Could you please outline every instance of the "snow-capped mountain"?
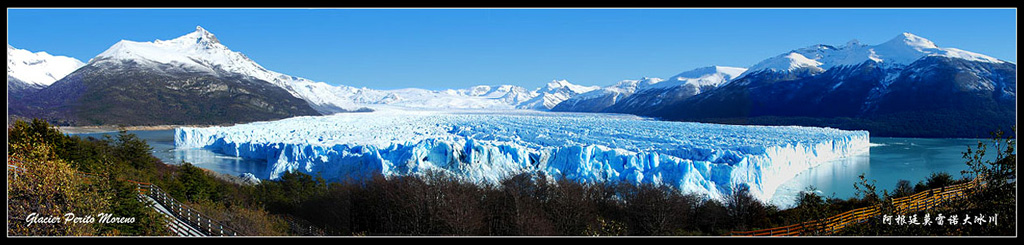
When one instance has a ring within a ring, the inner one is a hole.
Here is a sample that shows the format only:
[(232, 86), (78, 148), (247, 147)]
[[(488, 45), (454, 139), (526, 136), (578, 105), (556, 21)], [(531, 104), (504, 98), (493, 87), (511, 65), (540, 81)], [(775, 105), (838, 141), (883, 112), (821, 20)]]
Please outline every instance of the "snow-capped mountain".
[(640, 80), (625, 80), (610, 86), (579, 95), (567, 100), (551, 110), (558, 111), (593, 112), (612, 112), (635, 113), (635, 111), (647, 111), (659, 109), (665, 105), (680, 101), (700, 93), (714, 89), (718, 86), (734, 79), (744, 72), (747, 68), (717, 66), (699, 68), (681, 73), (664, 80), (659, 78), (644, 78)]
[(910, 33), (901, 33), (889, 41), (876, 45), (865, 45), (856, 40), (852, 40), (845, 45), (840, 47), (825, 45), (816, 45), (791, 51), (765, 60), (756, 64), (749, 69), (747, 74), (766, 71), (781, 72), (789, 72), (800, 69), (806, 69), (816, 72), (821, 72), (839, 66), (856, 66), (868, 61), (872, 61), (886, 67), (905, 66), (927, 56), (934, 56), (956, 58), (975, 62), (998, 63), (1004, 62), (995, 58), (980, 54), (953, 48), (940, 48), (929, 40)]
[(74, 58), (63, 56), (56, 56), (43, 52), (33, 52), (26, 50), (15, 48), (9, 44), (7, 47), (7, 54), (8, 60), (7, 64), (8, 86), (10, 88), (12, 82), (17, 83), (19, 82), (37, 89), (48, 86), (58, 80), (86, 64)]
[(585, 86), (573, 84), (565, 80), (554, 80), (546, 84), (546, 86), (539, 88), (531, 93), (531, 99), (518, 105), (517, 108), (526, 109), (549, 110), (566, 100), (574, 96), (596, 90), (600, 88), (599, 86)]
[(826, 45), (816, 45), (788, 52), (759, 62), (733, 80), (701, 94), (657, 108), (632, 109), (627, 112), (676, 120), (753, 124), (788, 124), (839, 127), (845, 129), (867, 129), (878, 135), (890, 136), (961, 137), (984, 137), (996, 129), (1009, 130), (1009, 125), (1015, 125), (1016, 64), (960, 49), (939, 47), (927, 39), (904, 32), (892, 40), (876, 45), (865, 45), (852, 41), (841, 47)]
[(651, 85), (663, 81), (659, 78), (649, 78), (645, 77), (639, 80), (624, 80), (612, 85), (577, 95), (566, 100), (551, 109), (553, 111), (584, 112), (600, 112), (614, 105), (620, 101), (633, 95), (639, 88)]
[(150, 42), (141, 42), (125, 40), (120, 41), (89, 61), (98, 64), (109, 62), (128, 61), (136, 62), (144, 66), (160, 66), (171, 65), (166, 70), (181, 69), (179, 70), (206, 72), (214, 75), (225, 74), (237, 74), (251, 76), (274, 84), (282, 87), (286, 87), (291, 84), (305, 81), (312, 82), (308, 80), (267, 70), (241, 53), (233, 51), (224, 45), (211, 33), (198, 25), (195, 31), (171, 40), (158, 40)]
[(730, 67), (722, 66), (710, 66), (683, 72), (667, 79), (663, 82), (656, 83), (643, 87), (642, 90), (663, 89), (683, 86), (692, 87), (698, 89), (705, 88), (706, 91), (726, 82), (736, 78), (741, 74), (747, 70), (747, 68)]
[(120, 41), (76, 70), (51, 85), (25, 97), (22, 104), (9, 106), (10, 113), (21, 116), (42, 118), (62, 124), (89, 125), (223, 124), (275, 119), (305, 115), (320, 115), (306, 100), (295, 96), (296, 92), (281, 88), (282, 80), (269, 79), (270, 76), (283, 77), (287, 75), (267, 71), (241, 54), (228, 49), (203, 28), (197, 27), (196, 31), (172, 40), (147, 42)]
[(691, 97), (714, 89), (723, 84), (735, 79), (741, 74), (746, 71), (746, 68), (729, 67), (721, 66), (710, 66), (683, 72), (663, 81), (639, 88), (635, 94), (626, 98), (605, 110), (607, 112), (635, 113), (638, 111), (658, 110), (668, 105), (673, 104)]
[[(518, 108), (547, 110), (568, 98), (598, 88), (576, 85), (564, 80), (552, 82), (546, 86), (532, 91), (521, 87), (508, 85), (490, 86), (477, 86), (467, 89), (453, 89), (438, 91), (412, 88), (389, 90), (380, 90), (328, 84), (268, 70), (243, 54), (229, 49), (212, 33), (201, 27), (196, 27), (195, 31), (173, 39), (144, 42), (124, 40), (118, 42), (89, 61), (87, 68), (66, 84), (36, 96), (55, 98), (63, 101), (40, 104), (28, 104), (28, 108), (19, 108), (14, 111), (37, 114), (42, 113), (52, 117), (65, 117), (76, 113), (65, 111), (56, 114), (43, 108), (64, 103), (81, 104), (75, 96), (82, 96), (82, 88), (98, 88), (80, 85), (83, 78), (104, 80), (96, 83), (106, 83), (133, 80), (152, 80), (157, 77), (156, 83), (173, 83), (139, 88), (154, 93), (161, 89), (179, 90), (195, 85), (197, 77), (211, 78), (210, 83), (230, 83), (207, 86), (222, 86), (218, 88), (200, 89), (200, 93), (218, 91), (226, 85), (228, 91), (252, 95), (253, 91), (269, 89), (264, 85), (279, 87), (291, 96), (282, 96), (274, 92), (256, 95), (261, 102), (253, 105), (276, 104), (267, 102), (271, 100), (289, 100), (294, 97), (305, 101), (307, 105), (296, 107), (290, 103), (282, 103), (297, 110), (288, 112), (281, 108), (273, 108), (274, 115), (307, 114), (303, 107), (310, 107), (320, 114), (331, 114), (339, 112), (361, 111), (379, 105), (420, 108), (467, 108), (512, 109)], [(198, 107), (184, 106), (194, 113), (203, 113)], [(233, 85), (241, 86), (249, 89), (234, 90)], [(138, 86), (137, 84), (106, 84), (113, 85)], [(134, 96), (148, 93), (129, 93)], [(82, 121), (77, 118), (69, 121)], [(266, 84), (255, 83), (259, 80)]]
[(210, 32), (201, 27), (197, 26), (195, 31), (171, 40), (158, 40), (150, 42), (141, 42), (122, 40), (94, 58), (90, 62), (98, 65), (111, 62), (131, 61), (143, 66), (158, 67), (163, 71), (205, 72), (212, 75), (223, 76), (244, 75), (268, 82), (286, 90), (292, 95), (308, 102), (311, 107), (324, 114), (359, 109), (353, 102), (360, 96), (387, 96), (383, 94), (347, 86), (337, 86), (271, 71), (263, 67), (240, 52), (233, 51), (223, 44)]
[(22, 116), (11, 112), (17, 112), (19, 108), (24, 108), (28, 104), (24, 99), (28, 97), (51, 84), (84, 65), (81, 61), (71, 57), (50, 55), (46, 52), (33, 52), (26, 50), (15, 48), (8, 44), (7, 51), (8, 60), (7, 67), (7, 104), (9, 109), (8, 118), (9, 123)]
[(458, 90), (461, 95), (471, 96), (483, 98), (494, 99), (504, 104), (513, 105), (518, 105), (536, 96), (532, 94), (529, 90), (523, 87), (511, 85), (490, 86), (484, 85), (478, 85), (480, 86), (475, 86), (467, 90)]
[(571, 96), (594, 89), (594, 88), (572, 84), (566, 81), (555, 81), (535, 91), (528, 91), (521, 87), (505, 85), (499, 86), (480, 86), (465, 90), (453, 90), (437, 91), (411, 88), (391, 90), (379, 90), (327, 84), (268, 70), (242, 54), (228, 49), (212, 33), (198, 26), (196, 31), (171, 40), (147, 42), (121, 41), (92, 60), (97, 63), (121, 60), (133, 60), (145, 65), (168, 67), (163, 70), (172, 70), (176, 69), (222, 75), (244, 75), (269, 82), (308, 102), (315, 109), (322, 114), (351, 111), (371, 105), (388, 105), (427, 108), (509, 108), (548, 109)]
[(465, 89), (450, 89), (438, 91), (415, 88), (384, 90), (376, 91), (386, 96), (356, 101), (364, 106), (375, 107), (374, 105), (385, 105), (412, 108), (435, 109), (512, 109), (516, 103), (522, 100), (515, 94), (524, 94), (527, 89), (511, 85), (494, 86), (480, 85)]

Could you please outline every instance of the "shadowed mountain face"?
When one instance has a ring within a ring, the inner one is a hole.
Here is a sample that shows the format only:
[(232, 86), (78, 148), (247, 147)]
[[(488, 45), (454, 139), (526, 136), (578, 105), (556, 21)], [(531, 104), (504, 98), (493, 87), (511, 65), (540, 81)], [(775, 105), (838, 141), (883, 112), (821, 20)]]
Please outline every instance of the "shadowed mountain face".
[(43, 85), (33, 84), (24, 82), (14, 77), (8, 76), (7, 85), (8, 103), (10, 103), (14, 100), (19, 100), (27, 95), (34, 93), (46, 87)]
[(130, 61), (119, 60), (108, 62), (92, 62), (51, 85), (25, 97), (23, 103), (9, 107), (12, 114), (28, 117), (39, 117), (64, 125), (115, 125), (206, 124), (221, 124), (268, 120), (307, 115), (320, 115), (303, 100), (293, 96), (283, 89), (261, 80), (241, 75), (218, 75), (202, 72), (191, 72), (186, 69), (175, 69), (171, 67), (141, 66)]
[(657, 110), (638, 114), (674, 120), (745, 124), (799, 125), (836, 127), (846, 129), (866, 129), (879, 136), (938, 137), (986, 137), (994, 130), (1008, 131), (1015, 122), (1016, 82), (1016, 65), (1008, 62), (998, 63), (978, 62), (939, 56), (928, 56), (908, 65), (887, 68), (870, 61), (857, 66), (836, 67), (820, 73), (811, 71), (777, 72), (767, 71), (749, 74), (724, 86)]
[(743, 68), (716, 66), (710, 66), (683, 72), (667, 79), (653, 78), (646, 77), (640, 80), (625, 80), (613, 85), (578, 95), (563, 102), (551, 110), (558, 111), (628, 113), (642, 112), (647, 112), (661, 109), (665, 106), (681, 101), (700, 93), (710, 91), (742, 74), (747, 69)]
[[(999, 130), (1008, 131), (1016, 124), (1016, 64), (980, 54), (953, 48), (943, 48), (924, 38), (903, 32), (890, 41), (876, 45), (865, 45), (853, 40), (844, 46), (815, 45), (790, 51), (764, 60), (734, 76), (723, 76), (715, 82), (659, 83), (672, 85), (645, 89), (639, 88), (631, 94), (593, 94), (567, 100), (565, 106), (559, 105), (555, 110), (616, 112), (655, 117), (668, 120), (739, 124), (818, 126), (857, 130), (868, 130), (875, 136), (930, 137), (989, 137), (989, 133)], [(731, 70), (714, 67), (720, 74)], [(697, 70), (688, 76), (676, 76), (695, 78)]]
[[(51, 58), (44, 53), (18, 52), (25, 62), (12, 62), (9, 53), (9, 64), (23, 69), (9, 70), (9, 78), (20, 76), (38, 79), (39, 88), (14, 86), (18, 91), (13, 98), (9, 97), (9, 116), (42, 118), (60, 125), (116, 125), (205, 124), (225, 124), (278, 119), (296, 116), (320, 114), (306, 101), (280, 86), (283, 82), (272, 79), (283, 75), (267, 71), (241, 54), (231, 51), (221, 44), (218, 39), (198, 26), (196, 31), (171, 40), (147, 42), (120, 41), (85, 64)], [(41, 64), (62, 64), (70, 62), (74, 64), (65, 66), (77, 69), (51, 71)], [(9, 81), (7, 86), (19, 85)], [(56, 81), (42, 79), (53, 77)]]

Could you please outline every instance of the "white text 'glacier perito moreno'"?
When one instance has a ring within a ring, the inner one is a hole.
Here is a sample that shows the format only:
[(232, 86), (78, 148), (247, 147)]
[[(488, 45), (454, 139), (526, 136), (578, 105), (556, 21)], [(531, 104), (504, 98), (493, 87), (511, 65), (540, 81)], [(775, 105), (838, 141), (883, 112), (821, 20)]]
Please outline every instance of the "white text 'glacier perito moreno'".
[(249, 123), (227, 127), (179, 128), (175, 130), (175, 143), (177, 148), (207, 148), (224, 154), (253, 159), (267, 159), (267, 172), (254, 174), (262, 178), (275, 179), (287, 171), (299, 171), (321, 176), (329, 180), (361, 180), (376, 174), (387, 176), (420, 174), (430, 171), (452, 174), (477, 183), (498, 183), (504, 178), (527, 171), (541, 171), (555, 178), (564, 178), (585, 183), (610, 182), (647, 183), (672, 186), (684, 191), (720, 198), (742, 185), (749, 185), (751, 194), (763, 201), (769, 200), (778, 186), (805, 170), (827, 161), (867, 151), (869, 146), (869, 132), (793, 126), (743, 126), (657, 121), (626, 115), (553, 113), (532, 111), (509, 112), (380, 110), (372, 113), (347, 113), (328, 116), (290, 118), (278, 121)]

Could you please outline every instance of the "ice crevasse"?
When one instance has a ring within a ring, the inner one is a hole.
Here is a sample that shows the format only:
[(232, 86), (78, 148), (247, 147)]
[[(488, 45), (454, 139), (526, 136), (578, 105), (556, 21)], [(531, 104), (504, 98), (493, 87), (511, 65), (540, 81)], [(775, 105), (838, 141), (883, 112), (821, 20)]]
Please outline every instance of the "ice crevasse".
[(826, 128), (783, 126), (743, 126), (659, 121), (624, 115), (535, 112), (469, 112), (380, 110), (369, 113), (346, 113), (327, 116), (303, 117), (222, 127), (182, 127), (175, 130), (176, 148), (206, 148), (227, 155), (253, 159), (267, 159), (267, 170), (262, 173), (252, 173), (260, 178), (277, 179), (285, 172), (298, 171), (337, 181), (360, 180), (379, 174), (384, 176), (415, 175), (430, 171), (448, 173), (476, 183), (498, 183), (503, 179), (523, 172), (540, 171), (554, 178), (563, 178), (585, 183), (613, 182), (644, 183), (673, 186), (683, 191), (721, 198), (743, 184), (748, 186), (751, 194), (763, 201), (769, 201), (777, 187), (801, 172), (824, 162), (856, 154), (869, 149), (869, 134), (865, 131), (849, 131)]

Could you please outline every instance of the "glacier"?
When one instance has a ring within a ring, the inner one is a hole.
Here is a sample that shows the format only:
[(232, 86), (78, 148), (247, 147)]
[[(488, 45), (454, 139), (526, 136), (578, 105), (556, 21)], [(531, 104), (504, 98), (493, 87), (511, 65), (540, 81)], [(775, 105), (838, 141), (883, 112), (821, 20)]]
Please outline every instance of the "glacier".
[(253, 174), (261, 178), (276, 180), (285, 172), (299, 171), (334, 181), (362, 180), (377, 174), (385, 176), (416, 175), (432, 172), (448, 173), (476, 183), (498, 184), (502, 179), (524, 172), (541, 171), (554, 179), (563, 178), (584, 183), (620, 182), (668, 185), (683, 191), (720, 199), (740, 186), (746, 185), (754, 197), (767, 202), (774, 195), (776, 188), (799, 173), (824, 162), (856, 154), (869, 149), (869, 133), (865, 131), (849, 131), (827, 128), (784, 126), (746, 126), (660, 121), (624, 114), (561, 113), (526, 110), (485, 111), (479, 110), (410, 110), (382, 107), (369, 112), (300, 117), (227, 126), (175, 128), (175, 148), (204, 148), (227, 155), (253, 159), (267, 159), (266, 172)]

